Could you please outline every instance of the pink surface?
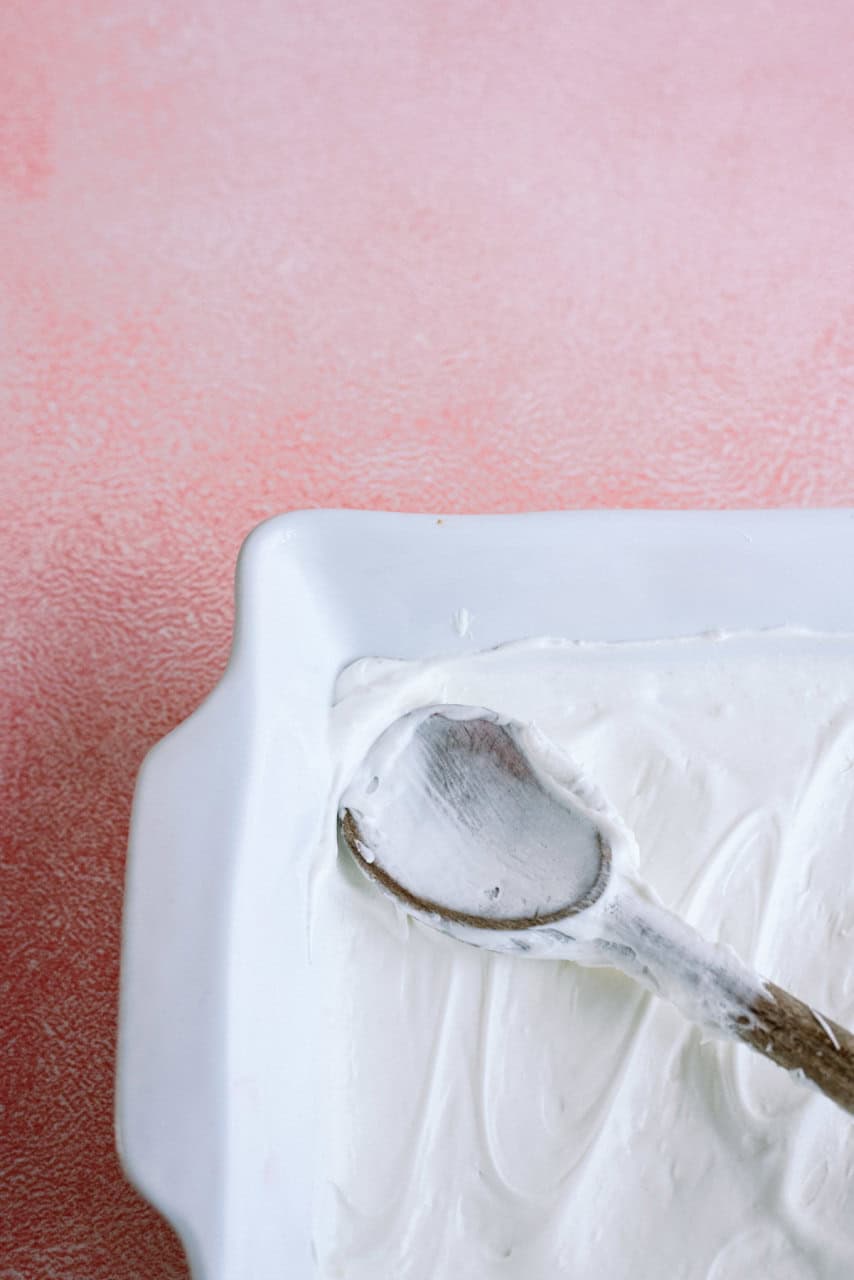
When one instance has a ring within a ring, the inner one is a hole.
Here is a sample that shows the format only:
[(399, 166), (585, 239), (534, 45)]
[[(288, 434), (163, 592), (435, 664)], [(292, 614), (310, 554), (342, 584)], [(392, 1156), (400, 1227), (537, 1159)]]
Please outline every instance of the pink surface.
[(229, 643), (233, 562), (241, 538), (265, 515), (307, 505), (501, 511), (564, 506), (845, 504), (854, 498), (851, 395), (854, 384), (854, 8), (844, 0), (574, 3), (203, 1), (8, 0), (0, 9), (0, 306), (4, 608), (2, 612), (3, 795), (2, 1189), (0, 1279), (154, 1280), (185, 1275), (178, 1244), (122, 1181), (112, 1143), (112, 1073), (122, 875), (132, 781), (145, 749), (191, 710), (220, 673)]

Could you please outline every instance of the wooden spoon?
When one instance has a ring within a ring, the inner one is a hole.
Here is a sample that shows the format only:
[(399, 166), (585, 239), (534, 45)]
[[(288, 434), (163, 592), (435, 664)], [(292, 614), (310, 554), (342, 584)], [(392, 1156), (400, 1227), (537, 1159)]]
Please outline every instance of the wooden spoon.
[(847, 1111), (854, 1113), (854, 1035), (744, 965), (730, 949), (709, 941), (659, 903), (631, 868), (632, 837), (568, 758), (531, 730), (477, 707), (425, 707), (398, 720), (375, 744), (341, 801), (340, 831), (361, 870), (414, 915), (460, 939), (493, 950), (566, 957), (586, 964), (615, 966), (674, 1003), (692, 1019), (742, 1041), (786, 1069), (801, 1074)]

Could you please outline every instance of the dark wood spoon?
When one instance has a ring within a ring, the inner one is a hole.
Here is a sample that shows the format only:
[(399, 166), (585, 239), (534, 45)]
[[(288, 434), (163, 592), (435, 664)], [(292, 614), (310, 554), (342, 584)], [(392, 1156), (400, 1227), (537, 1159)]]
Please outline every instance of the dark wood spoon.
[(341, 801), (340, 830), (359, 868), (412, 914), (466, 942), (494, 950), (571, 958), (583, 964), (615, 966), (678, 1006), (690, 1018), (745, 1043), (787, 1070), (800, 1074), (847, 1111), (854, 1113), (854, 1035), (742, 963), (729, 949), (709, 941), (659, 903), (634, 872), (625, 852), (627, 833), (566, 757), (519, 725), (481, 708), (440, 706), (419, 709), (398, 721), (377, 741)]

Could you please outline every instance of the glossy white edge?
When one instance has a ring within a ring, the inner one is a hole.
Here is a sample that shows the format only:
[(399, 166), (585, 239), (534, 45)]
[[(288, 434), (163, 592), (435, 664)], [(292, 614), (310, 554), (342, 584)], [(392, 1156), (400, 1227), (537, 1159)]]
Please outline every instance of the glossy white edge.
[[(140, 773), (133, 806), (123, 929), (117, 1084), (117, 1135), (128, 1178), (173, 1222), (186, 1247), (195, 1280), (303, 1280), (312, 1274), (310, 1243), (314, 1093), (316, 1054), (306, 948), (305, 906), (293, 866), (315, 834), (329, 780), (324, 741), (327, 708), (337, 672), (356, 655), (375, 654), (415, 657), (472, 650), (527, 636), (547, 634), (586, 639), (624, 639), (792, 624), (830, 631), (854, 629), (854, 593), (850, 589), (854, 512), (777, 510), (721, 512), (592, 511), (503, 516), (446, 516), (310, 510), (272, 518), (253, 531), (242, 548), (237, 571), (237, 616), (231, 657), (221, 681), (195, 713), (151, 750)], [(461, 606), (472, 614), (472, 633), (460, 639), (450, 621)]]

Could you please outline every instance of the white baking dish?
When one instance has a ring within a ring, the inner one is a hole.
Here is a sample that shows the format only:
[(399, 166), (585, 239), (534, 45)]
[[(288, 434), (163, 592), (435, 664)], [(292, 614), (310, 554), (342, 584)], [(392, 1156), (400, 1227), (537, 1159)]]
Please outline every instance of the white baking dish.
[[(475, 649), (542, 633), (585, 639), (653, 638), (711, 630), (801, 625), (823, 631), (854, 631), (854, 594), (846, 589), (854, 545), (854, 513), (847, 511), (684, 513), (626, 511), (479, 517), (445, 517), (346, 512), (303, 512), (271, 519), (250, 535), (241, 554), (237, 577), (237, 620), (231, 661), (220, 683), (197, 712), (153, 749), (141, 770), (133, 811), (124, 924), (117, 1099), (118, 1142), (128, 1176), (180, 1231), (196, 1280), (302, 1280), (312, 1275), (310, 1229), (315, 1093), (313, 1014), (306, 944), (305, 907), (294, 865), (314, 839), (328, 785), (324, 745), (326, 714), (336, 674), (353, 658), (367, 654), (417, 657)], [(459, 624), (463, 608), (471, 617), (470, 630)]]

